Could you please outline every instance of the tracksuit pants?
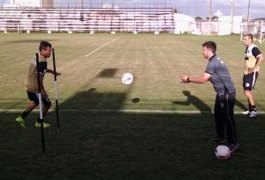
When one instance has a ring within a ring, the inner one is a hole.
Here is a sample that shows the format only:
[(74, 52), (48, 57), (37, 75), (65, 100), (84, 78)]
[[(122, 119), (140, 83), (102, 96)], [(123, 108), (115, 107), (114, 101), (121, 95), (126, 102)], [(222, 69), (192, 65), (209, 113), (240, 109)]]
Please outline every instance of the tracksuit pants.
[(227, 136), (227, 140), (228, 144), (229, 145), (237, 143), (237, 137), (235, 121), (234, 116), (235, 94), (236, 95), (235, 93), (226, 93), (228, 94), (221, 95), (217, 95), (215, 101), (214, 114), (216, 126), (216, 130), (217, 136), (221, 139), (225, 139), (225, 135)]

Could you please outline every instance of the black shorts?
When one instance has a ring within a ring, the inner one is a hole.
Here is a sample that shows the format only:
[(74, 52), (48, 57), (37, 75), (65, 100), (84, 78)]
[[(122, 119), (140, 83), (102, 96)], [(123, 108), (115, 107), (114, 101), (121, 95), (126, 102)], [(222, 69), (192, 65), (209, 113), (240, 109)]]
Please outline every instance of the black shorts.
[[(39, 104), (39, 102), (38, 93), (35, 93), (27, 91), (28, 98), (29, 100), (34, 102), (35, 104)], [(45, 107), (50, 107), (51, 105), (51, 101), (47, 98), (43, 98), (42, 96), (42, 102)]]
[(250, 90), (254, 89), (254, 87), (258, 78), (259, 74), (258, 72), (252, 72), (254, 73), (246, 74), (244, 75), (243, 80), (243, 86), (244, 90), (248, 90), (252, 91)]
[(254, 72), (249, 74), (244, 75), (243, 80), (243, 86), (244, 90), (250, 90), (254, 89), (254, 87), (256, 83), (259, 73), (258, 72)]

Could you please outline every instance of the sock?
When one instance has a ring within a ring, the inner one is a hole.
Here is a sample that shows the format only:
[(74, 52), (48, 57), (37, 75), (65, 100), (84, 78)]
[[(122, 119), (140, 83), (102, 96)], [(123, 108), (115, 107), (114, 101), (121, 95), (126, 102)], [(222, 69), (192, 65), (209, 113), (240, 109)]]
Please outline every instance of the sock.
[(255, 104), (254, 106), (250, 106), (249, 109), (251, 111), (257, 111)]
[(21, 114), (21, 116), (24, 120), (29, 114), (29, 112), (25, 111)]

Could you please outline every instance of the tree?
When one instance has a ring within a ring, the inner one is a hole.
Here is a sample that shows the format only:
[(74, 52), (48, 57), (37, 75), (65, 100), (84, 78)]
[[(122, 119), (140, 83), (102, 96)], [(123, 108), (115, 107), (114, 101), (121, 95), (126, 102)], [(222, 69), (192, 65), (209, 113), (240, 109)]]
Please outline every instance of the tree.
[(181, 13), (179, 9), (175, 8), (173, 10), (174, 13)]
[(213, 21), (218, 21), (218, 16), (214, 16), (210, 18), (208, 17), (205, 19)]
[(203, 19), (199, 16), (196, 16), (195, 19), (197, 21), (199, 21)]
[(216, 21), (218, 21), (218, 16), (213, 16), (211, 20)]

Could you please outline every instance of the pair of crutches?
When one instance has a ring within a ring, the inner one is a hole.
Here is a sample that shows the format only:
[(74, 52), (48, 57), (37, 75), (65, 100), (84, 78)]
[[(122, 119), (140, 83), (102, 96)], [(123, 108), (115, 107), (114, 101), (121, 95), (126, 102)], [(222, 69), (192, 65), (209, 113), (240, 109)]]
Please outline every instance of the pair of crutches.
[[(36, 58), (36, 66), (37, 72), (38, 90), (39, 108), (39, 117), (41, 125), (41, 135), (42, 147), (42, 151), (45, 155), (46, 152), (45, 143), (44, 129), (43, 124), (43, 108), (41, 92), (40, 76), (39, 65), (39, 53), (37, 53), (35, 54)], [(58, 92), (57, 77), (55, 53), (55, 49), (53, 47), (52, 49), (52, 55), (53, 63), (54, 79), (55, 97), (56, 113), (57, 127), (57, 131), (59, 131), (60, 124), (59, 121), (59, 115), (58, 98)]]

